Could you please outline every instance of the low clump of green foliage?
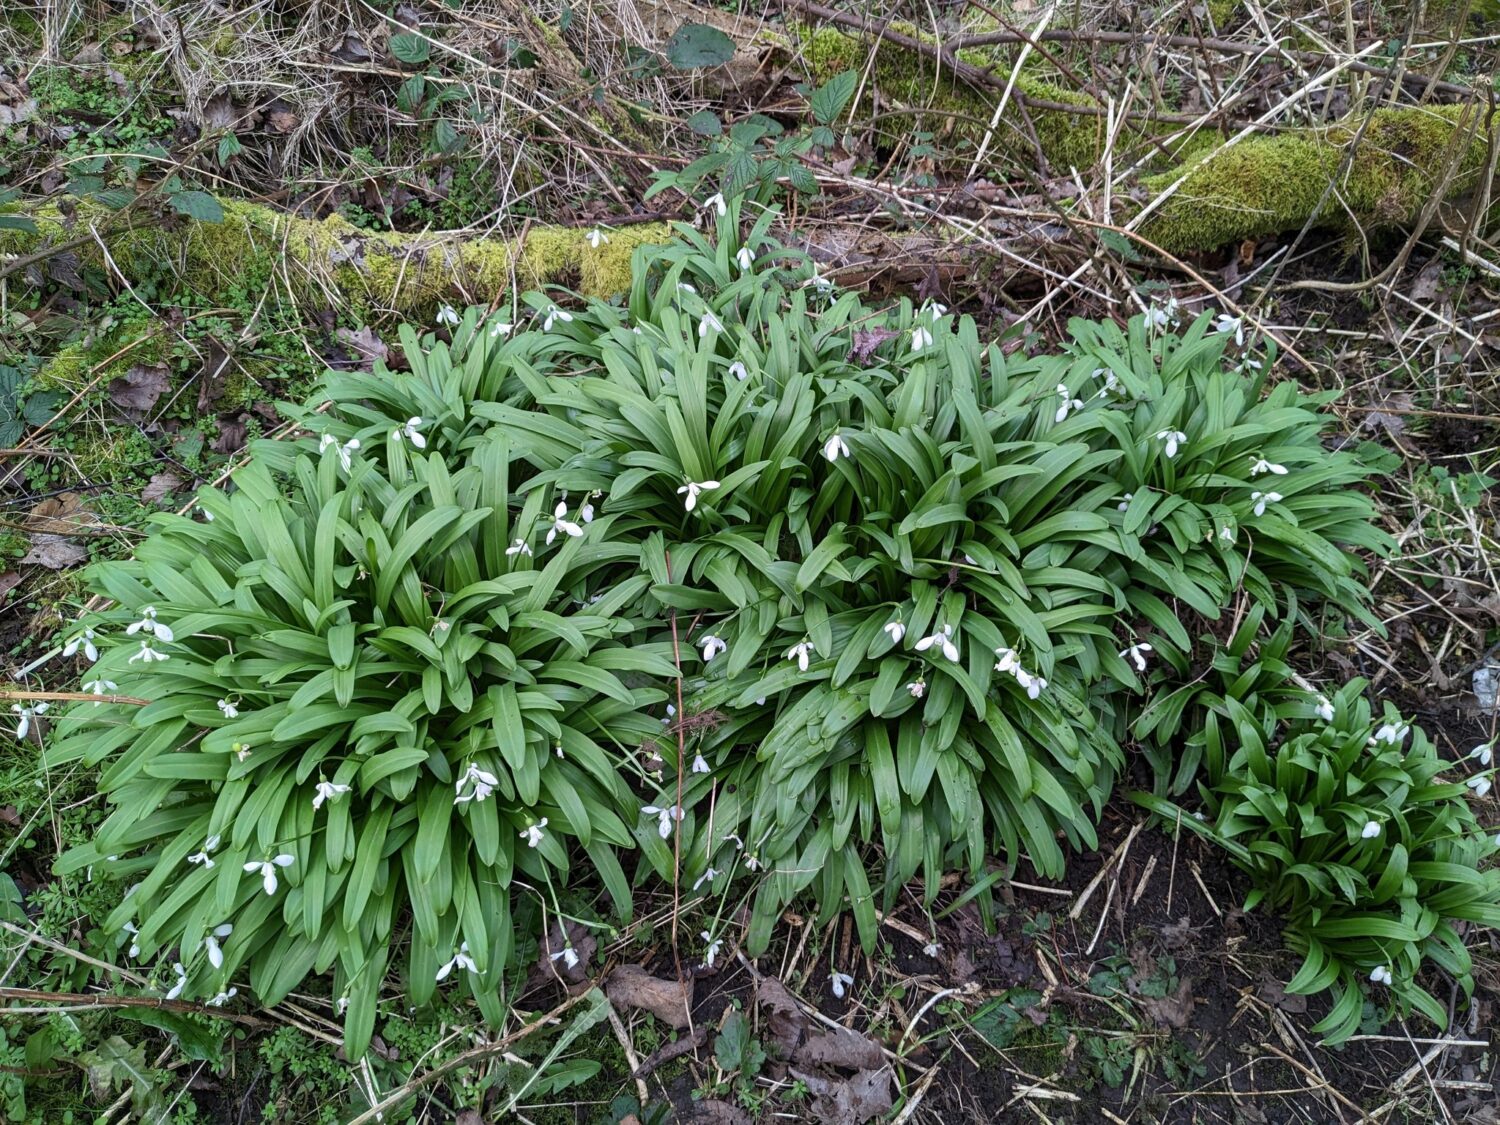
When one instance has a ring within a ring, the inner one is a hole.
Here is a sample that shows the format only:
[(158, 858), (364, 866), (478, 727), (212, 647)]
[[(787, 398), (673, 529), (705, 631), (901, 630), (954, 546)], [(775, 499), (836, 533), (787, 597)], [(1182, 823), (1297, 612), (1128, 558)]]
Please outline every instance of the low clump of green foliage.
[(1188, 680), (1198, 654), (1185, 621), (1213, 622), (1239, 601), (1292, 636), (1303, 604), (1363, 617), (1367, 595), (1350, 549), (1382, 549), (1356, 459), (1322, 446), (1323, 399), (1265, 379), (1271, 356), (1245, 347), (1235, 322), (1156, 309), (1121, 328), (1078, 323), (1061, 354), (1032, 355), (933, 304), (873, 309), (822, 281), (802, 258), (768, 239), (769, 215), (742, 231), (735, 201), (710, 236), (683, 227), (675, 244), (639, 249), (623, 306), (530, 294), (509, 314), (444, 313), (444, 339), (402, 333), (409, 371), (330, 375), (292, 442), (261, 442), (230, 493), (204, 489), (195, 518), (164, 516), (134, 560), (97, 566), (92, 582), (116, 606), (88, 620), (103, 653), (88, 680), (104, 698), (66, 713), (49, 760), (97, 765), (113, 812), (96, 837), (62, 862), (137, 883), (107, 924), (143, 957), (165, 954), (176, 993), (220, 1000), (241, 971), (264, 1003), (331, 967), (352, 1051), (364, 1049), (386, 971), (402, 966), (410, 1003), (425, 1003), (439, 980), (456, 980), (497, 1020), (501, 981), (545, 916), (568, 909), (559, 889), (586, 870), (625, 913), (632, 890), (622, 854), (639, 853), (635, 876), (718, 896), (756, 880), (749, 947), (764, 948), (782, 906), (810, 888), (825, 918), (849, 907), (873, 944), (877, 907), (920, 871), (930, 898), (953, 866), (982, 877), (991, 854), (1061, 875), (1066, 847), (1089, 848), (1143, 701)]
[(1143, 804), (1220, 844), (1251, 881), (1244, 908), (1263, 906), (1285, 920), (1285, 941), (1305, 959), (1287, 991), (1302, 994), (1333, 993), (1331, 1011), (1314, 1029), (1338, 1043), (1359, 1029), (1363, 1014), (1362, 978), (1372, 983), (1389, 1010), (1404, 1017), (1414, 1010), (1446, 1027), (1448, 1009), (1418, 982), (1419, 972), (1429, 963), (1451, 975), (1468, 997), (1474, 989), (1472, 966), (1460, 931), (1467, 924), (1500, 925), (1500, 869), (1480, 870), (1500, 846), (1478, 823), (1467, 797), (1490, 788), (1490, 747), (1474, 751), (1482, 770), (1463, 780), (1438, 753), (1422, 729), (1410, 725), (1387, 704), (1383, 718), (1374, 719), (1360, 679), (1327, 697), (1307, 695), (1293, 707), (1225, 697), (1200, 791), (1204, 808), (1192, 815), (1156, 797), (1137, 797)]

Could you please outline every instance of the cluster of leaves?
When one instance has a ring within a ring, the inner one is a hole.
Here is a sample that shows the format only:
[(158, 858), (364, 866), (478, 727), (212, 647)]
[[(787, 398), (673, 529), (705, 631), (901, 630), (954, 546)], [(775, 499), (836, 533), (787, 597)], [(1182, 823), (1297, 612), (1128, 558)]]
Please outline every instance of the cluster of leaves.
[[(1095, 820), (1123, 762), (1124, 702), (1144, 689), (1141, 673), (1187, 674), (1192, 648), (1183, 616), (1217, 617), (1241, 593), (1264, 619), (1295, 622), (1299, 595), (1362, 615), (1366, 593), (1345, 550), (1380, 547), (1354, 458), (1322, 447), (1320, 401), (1285, 383), (1270, 389), (1233, 332), (1203, 316), (1179, 335), (1163, 310), (1120, 329), (1079, 323), (1062, 355), (1029, 356), (934, 305), (870, 310), (767, 237), (768, 214), (742, 234), (737, 200), (710, 237), (684, 228), (673, 245), (638, 249), (628, 301), (568, 311), (528, 293), (525, 330), (501, 317), (455, 316), (451, 344), (403, 332), (410, 373), (332, 374), (300, 441), (260, 443), (231, 494), (204, 490), (201, 518), (165, 517), (133, 561), (99, 566), (94, 587), (117, 606), (91, 619), (105, 653), (91, 675), (104, 700), (68, 713), (48, 758), (101, 766), (112, 817), (62, 864), (140, 879), (108, 922), (143, 957), (176, 949), (183, 993), (221, 998), (240, 969), (265, 1003), (329, 967), (348, 1010), (350, 1052), (367, 1042), (392, 946), (408, 917), (407, 999), (420, 1005), (450, 973), (498, 1020), (498, 985), (535, 915), (562, 909), (557, 889), (583, 865), (627, 912), (631, 889), (617, 852), (638, 849), (646, 873), (718, 896), (748, 872), (760, 875), (749, 945), (763, 948), (782, 905), (811, 887), (826, 918), (850, 904), (867, 942), (875, 939), (876, 905), (922, 870), (930, 896), (951, 866), (980, 875), (993, 852), (1059, 876), (1064, 846), (1092, 847)], [(885, 859), (872, 886), (866, 846), (877, 842)]]
[[(1463, 780), (1444, 776), (1454, 765), (1441, 757), (1422, 730), (1411, 726), (1387, 704), (1383, 719), (1373, 719), (1362, 681), (1355, 680), (1330, 697), (1303, 696), (1301, 705), (1223, 697), (1221, 727), (1214, 727), (1205, 780), (1199, 786), (1204, 807), (1194, 816), (1155, 796), (1137, 796), (1142, 803), (1221, 845), (1251, 881), (1245, 909), (1263, 905), (1285, 919), (1285, 940), (1306, 959), (1286, 990), (1307, 995), (1332, 990), (1332, 1008), (1314, 1030), (1339, 1043), (1359, 1028), (1363, 1012), (1362, 980), (1369, 980), (1401, 1017), (1416, 1010), (1445, 1027), (1448, 1009), (1417, 982), (1419, 971), (1429, 962), (1446, 971), (1469, 996), (1474, 988), (1470, 959), (1460, 932), (1466, 923), (1500, 927), (1500, 869), (1479, 870), (1500, 846), (1477, 822), (1467, 795), (1488, 789), (1488, 771)], [(1480, 747), (1481, 764), (1488, 764), (1488, 747)]]

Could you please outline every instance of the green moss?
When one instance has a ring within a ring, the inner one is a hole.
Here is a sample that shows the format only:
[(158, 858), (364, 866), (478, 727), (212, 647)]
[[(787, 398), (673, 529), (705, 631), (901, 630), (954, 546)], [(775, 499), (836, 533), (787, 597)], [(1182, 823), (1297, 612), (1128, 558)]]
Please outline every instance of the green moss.
[(632, 279), (631, 263), (635, 250), (642, 246), (664, 244), (671, 239), (671, 229), (666, 222), (636, 225), (611, 230), (608, 242), (596, 248), (584, 243), (581, 255), (579, 289), (586, 296), (604, 298), (629, 291)]
[(1240, 0), (1208, 0), (1207, 10), (1214, 29), (1219, 30), (1224, 29), (1240, 6)]

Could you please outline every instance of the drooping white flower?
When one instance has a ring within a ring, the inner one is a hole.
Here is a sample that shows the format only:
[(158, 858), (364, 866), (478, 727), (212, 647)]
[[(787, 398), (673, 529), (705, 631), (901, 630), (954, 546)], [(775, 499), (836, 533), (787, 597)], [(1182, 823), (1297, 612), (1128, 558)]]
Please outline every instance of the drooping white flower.
[(333, 434), (325, 433), (321, 435), (319, 447), (320, 452), (333, 448), (336, 452), (340, 466), (346, 473), (350, 471), (352, 464), (352, 454), (362, 447), (358, 438), (352, 438), (347, 442), (341, 445)]
[(680, 806), (674, 805), (663, 808), (652, 805), (648, 805), (641, 808), (642, 815), (658, 817), (658, 834), (663, 839), (667, 839), (671, 834), (674, 820), (680, 822), (685, 814)]
[(670, 725), (671, 721), (675, 717), (676, 711), (675, 705), (668, 703), (666, 709), (666, 715), (661, 721), (664, 726)]
[(586, 524), (592, 522), (596, 515), (593, 499), (601, 494), (596, 492), (588, 495), (585, 499), (579, 510), (580, 519)]
[(600, 227), (595, 227), (590, 229), (585, 238), (594, 249), (597, 249), (610, 241), (608, 236)]
[(1374, 983), (1379, 984), (1390, 985), (1393, 979), (1392, 970), (1387, 966), (1377, 966), (1369, 973), (1369, 980)]
[(1030, 699), (1035, 700), (1048, 685), (1048, 681), (1042, 676), (1030, 673), (1018, 668), (1015, 673), (1015, 677), (1019, 685), (1023, 688)]
[(690, 480), (676, 490), (678, 495), (685, 495), (684, 504), (685, 511), (692, 512), (697, 505), (698, 498), (701, 493), (715, 490), (720, 487), (720, 482), (716, 480), (694, 482)]
[(712, 882), (719, 874), (714, 868), (710, 867), (693, 883), (692, 891), (697, 892), (705, 882)]
[(204, 938), (208, 959), (215, 969), (222, 968), (224, 957), (218, 939), (226, 938), (233, 933), (233, 925), (227, 922), (215, 928)]
[(1179, 450), (1187, 442), (1187, 437), (1184, 432), (1176, 430), (1161, 430), (1155, 435), (1156, 439), (1163, 442), (1165, 446), (1165, 456), (1169, 459), (1175, 458)]
[[(102, 696), (111, 694), (118, 690), (118, 685), (112, 681), (97, 678), (91, 681), (87, 681), (82, 684), (83, 690), (97, 696)], [(102, 701), (97, 699), (93, 704), (96, 708)]]
[(951, 662), (959, 662), (960, 654), (957, 644), (952, 639), (952, 624), (945, 624), (937, 631), (923, 638), (916, 643), (915, 647), (916, 651), (925, 651), (935, 646), (939, 648), (943, 656)]
[(473, 973), (477, 973), (477, 967), (470, 954), (468, 944), (464, 941), (451, 959), (437, 970), (435, 979), (440, 982), (457, 968), (461, 968)]
[(1316, 696), (1315, 713), (1323, 722), (1332, 722), (1335, 716), (1333, 704), (1326, 696), (1320, 694)]
[(174, 634), (171, 628), (157, 619), (157, 612), (154, 606), (146, 606), (141, 610), (142, 616), (141, 620), (130, 624), (126, 629), (127, 635), (134, 635), (140, 632), (151, 634), (164, 643), (171, 643), (174, 639)]
[(1117, 511), (1122, 512), (1126, 512), (1134, 498), (1134, 492), (1128, 492), (1123, 495), (1121, 500), (1117, 505)]
[(1145, 654), (1153, 651), (1153, 645), (1143, 642), (1139, 642), (1118, 653), (1123, 658), (1135, 664), (1137, 672), (1145, 672), (1147, 665)]
[(713, 968), (722, 944), (722, 939), (714, 939), (708, 931), (700, 932), (700, 938), (706, 943), (706, 949), (704, 961), (706, 967)]
[(889, 637), (893, 645), (899, 645), (905, 636), (906, 628), (904, 624), (899, 620), (892, 620), (883, 625), (883, 630)]
[(1380, 835), (1382, 828), (1381, 824), (1377, 821), (1373, 820), (1369, 820), (1363, 825), (1360, 836), (1364, 839), (1372, 839)]
[(1104, 398), (1112, 394), (1119, 394), (1123, 396), (1125, 392), (1124, 388), (1115, 372), (1107, 368), (1098, 368), (1091, 373), (1091, 379), (1104, 379), (1104, 386), (1092, 397), (1099, 398)]
[(237, 995), (237, 987), (232, 986), (226, 991), (222, 991), (218, 993), (213, 997), (203, 1002), (208, 1006), (222, 1007), (231, 999)]
[(220, 844), (220, 837), (217, 833), (208, 837), (200, 851), (186, 857), (188, 862), (194, 864), (202, 864), (206, 870), (215, 866), (215, 862), (209, 854)]
[(529, 848), (535, 849), (539, 846), (545, 835), (544, 830), (549, 822), (547, 817), (542, 818), (519, 833), (519, 837), (526, 840)]
[(1482, 767), (1489, 767), (1493, 758), (1493, 743), (1487, 742), (1474, 747), (1467, 755), (1469, 759), (1477, 759)]
[(699, 291), (690, 283), (679, 281), (677, 287), (679, 292), (691, 294), (695, 294)]
[(839, 433), (835, 432), (825, 442), (822, 448), (823, 455), (830, 463), (835, 462), (840, 457), (849, 458), (851, 454), (848, 445)]
[(854, 979), (852, 975), (836, 971), (831, 974), (830, 982), (833, 994), (836, 998), (843, 999), (847, 990), (853, 983)]
[(568, 510), (566, 502), (559, 502), (554, 510), (554, 522), (545, 537), (545, 543), (550, 546), (559, 534), (565, 534), (570, 537), (576, 538), (583, 536), (583, 529), (580, 525), (565, 518)]
[(527, 556), (531, 556), (533, 552), (524, 539), (518, 538), (505, 551), (506, 556), (513, 556), (518, 554)]
[[(464, 775), (456, 782), (454, 805), (467, 803), (473, 801), (481, 802), (490, 796), (498, 784), (496, 776), (480, 767), (474, 762), (470, 762)], [(473, 785), (472, 791), (465, 792), (466, 787)]]
[(62, 651), (62, 656), (66, 658), (73, 657), (81, 648), (87, 661), (91, 663), (98, 661), (98, 651), (95, 642), (97, 636), (94, 630), (86, 627), (80, 633), (76, 634), (67, 642)]
[(1173, 297), (1168, 299), (1164, 304), (1154, 305), (1147, 314), (1149, 324), (1154, 330), (1161, 331), (1177, 325), (1179, 319), (1177, 299)]
[(930, 299), (924, 303), (924, 309), (930, 310), (934, 318), (940, 318), (948, 312), (948, 306), (937, 301)]
[(239, 713), (238, 708), (232, 703), (225, 699), (218, 699), (216, 705), (226, 719), (233, 719), (238, 717)]
[(142, 640), (139, 651), (128, 658), (127, 663), (133, 663), (140, 661), (148, 664), (153, 662), (170, 660), (169, 654), (159, 652), (152, 648), (150, 642)]
[(729, 365), (728, 374), (740, 381), (745, 381), (748, 377), (748, 371), (744, 363), (739, 361), (734, 361)]
[(1243, 346), (1245, 338), (1244, 332), (1243, 319), (1226, 313), (1220, 313), (1214, 324), (1214, 331), (1221, 334), (1233, 334), (1237, 346)]
[(34, 719), (47, 711), (50, 705), (46, 702), (39, 702), (34, 704), (23, 706), (19, 704), (13, 704), (11, 709), (18, 717), (16, 732), (16, 739), (21, 740), (26, 739)]
[(705, 663), (710, 662), (717, 656), (727, 651), (727, 642), (718, 636), (710, 634), (702, 638), (702, 655)]
[(925, 955), (931, 958), (937, 957), (942, 948), (940, 943), (934, 941), (924, 945), (922, 951)]
[(456, 327), (460, 321), (459, 313), (450, 305), (442, 304), (439, 308), (436, 317), (436, 323), (440, 326)]
[(1263, 516), (1269, 504), (1280, 502), (1283, 498), (1281, 494), (1273, 491), (1263, 493), (1259, 491), (1252, 491), (1251, 498), (1254, 503), (1253, 512), (1256, 517)]
[(127, 952), (128, 956), (133, 959), (138, 957), (140, 953), (140, 947), (136, 936), (139, 932), (137, 926), (131, 921), (126, 921), (122, 927), (123, 932), (131, 935), (133, 940)]
[(697, 334), (700, 339), (705, 339), (710, 331), (723, 332), (723, 323), (711, 312), (705, 311), (698, 324)]
[(568, 970), (575, 969), (580, 962), (578, 954), (571, 945), (566, 945), (560, 950), (550, 955), (550, 960), (555, 962), (561, 959)]
[(919, 324), (912, 329), (910, 337), (910, 351), (917, 352), (933, 344), (933, 337), (929, 329), (924, 325)]
[(706, 774), (711, 772), (711, 768), (702, 754), (696, 754), (691, 765), (691, 772), (695, 774)]
[(808, 638), (790, 647), (784, 656), (790, 660), (795, 660), (800, 671), (804, 672), (808, 671), (810, 656), (816, 652), (813, 642)]
[(1261, 456), (1254, 460), (1250, 472), (1252, 477), (1266, 473), (1277, 475), (1286, 475), (1288, 471), (1286, 466), (1270, 462)]
[(501, 336), (508, 336), (514, 331), (514, 325), (510, 323), (496, 321), (491, 327), (489, 335), (492, 339)]
[(212, 523), (215, 518), (212, 512), (207, 509), (200, 506), (197, 510), (202, 514), (205, 522)]
[(1015, 650), (1007, 647), (1003, 647), (995, 649), (995, 655), (999, 658), (994, 666), (995, 671), (1012, 675), (1021, 667), (1018, 655)]
[(926, 685), (924, 681), (920, 680), (916, 680), (908, 683), (905, 688), (912, 697), (920, 699), (925, 695)]
[(716, 192), (705, 200), (703, 205), (704, 209), (712, 209), (721, 217), (727, 213), (727, 203), (722, 193)]
[(572, 314), (554, 305), (550, 305), (544, 316), (543, 331), (551, 331), (555, 323), (562, 322), (571, 322), (573, 318)]
[(187, 983), (187, 977), (185, 967), (179, 961), (172, 966), (177, 979), (165, 995), (165, 999), (169, 1001), (175, 1000), (182, 995)]
[(416, 449), (426, 449), (426, 438), (419, 432), (419, 427), (423, 425), (423, 419), (419, 416), (412, 416), (402, 426), (392, 431), (391, 437), (397, 441), (408, 440)]
[(320, 780), (315, 786), (315, 793), (312, 799), (312, 808), (316, 810), (326, 802), (331, 802), (338, 797), (351, 791), (351, 785), (340, 783), (331, 783), (325, 780)]
[(746, 869), (752, 872), (756, 872), (761, 868), (762, 864), (756, 856), (748, 853), (745, 858), (745, 865)]
[(1056, 388), (1056, 393), (1060, 396), (1062, 401), (1055, 414), (1055, 422), (1060, 424), (1065, 420), (1071, 411), (1080, 410), (1085, 406), (1083, 401), (1073, 396), (1066, 384), (1060, 382)]
[(264, 892), (268, 895), (274, 894), (278, 887), (277, 868), (283, 868), (291, 866), (295, 861), (295, 857), (289, 854), (280, 854), (264, 861), (251, 861), (244, 864), (242, 869), (246, 872), (257, 872), (261, 875)]
[(742, 246), (735, 256), (735, 260), (741, 272), (748, 272), (752, 269), (754, 261), (754, 255), (748, 247)]
[(1410, 731), (1409, 725), (1400, 721), (1393, 723), (1384, 723), (1369, 740), (1369, 744), (1373, 745), (1383, 742), (1389, 745), (1398, 745)]
[(1478, 775), (1468, 779), (1466, 784), (1474, 793), (1476, 797), (1482, 798), (1486, 796), (1492, 788), (1492, 779), (1487, 775)]

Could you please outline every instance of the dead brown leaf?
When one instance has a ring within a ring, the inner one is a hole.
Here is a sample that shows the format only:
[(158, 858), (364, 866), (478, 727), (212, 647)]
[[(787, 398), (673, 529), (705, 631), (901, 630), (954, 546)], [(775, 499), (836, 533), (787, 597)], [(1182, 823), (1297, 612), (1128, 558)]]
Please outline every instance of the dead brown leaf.
[(96, 527), (99, 521), (85, 505), (85, 497), (80, 493), (68, 491), (45, 499), (32, 508), (25, 518), (25, 525), (28, 530), (59, 535), (75, 534), (81, 530)]
[(335, 338), (341, 342), (354, 362), (353, 367), (358, 370), (371, 371), (377, 360), (384, 361), (388, 355), (388, 348), (369, 326), (362, 326), (357, 329), (338, 328), (335, 332)]
[(182, 489), (183, 481), (175, 472), (169, 470), (153, 475), (140, 496), (143, 503), (156, 503), (168, 496), (174, 494)]
[(891, 1070), (883, 1065), (879, 1070), (858, 1072), (850, 1078), (828, 1078), (813, 1072), (792, 1068), (790, 1073), (805, 1084), (812, 1097), (809, 1108), (816, 1120), (826, 1125), (861, 1125), (888, 1112), (892, 1105), (890, 1089)]
[(1306, 1013), (1309, 1001), (1305, 995), (1287, 993), (1281, 981), (1269, 976), (1262, 979), (1258, 991), (1260, 998), (1266, 1002), (1288, 1013), (1295, 1014)]
[(266, 114), (266, 125), (272, 132), (283, 135), (290, 133), (297, 128), (301, 120), (291, 104), (281, 99), (274, 99), (264, 107)]
[(332, 56), (340, 61), (353, 64), (369, 62), (372, 58), (370, 50), (358, 36), (351, 33), (345, 35), (342, 41), (330, 52)]
[(87, 561), (89, 552), (75, 541), (66, 537), (52, 534), (33, 535), (27, 554), (19, 561), (23, 565), (39, 565), (55, 571), (77, 566)]
[(5, 806), (0, 806), (0, 824), (4, 824), (10, 827), (19, 827), (22, 822), (18, 809), (15, 805), (7, 805)]
[(5, 596), (13, 589), (21, 583), (22, 579), (18, 571), (11, 570), (0, 574), (0, 603), (3, 603)]
[(747, 1111), (731, 1103), (718, 1099), (705, 1099), (696, 1105), (687, 1120), (697, 1125), (753, 1125), (754, 1119)]
[(772, 977), (761, 977), (755, 987), (755, 1003), (761, 1011), (765, 1033), (764, 1040), (775, 1056), (785, 1060), (792, 1059), (808, 1027), (808, 1020), (782, 982)]
[(170, 390), (170, 370), (163, 365), (147, 365), (137, 364), (128, 369), (124, 376), (113, 380), (108, 387), (108, 393), (112, 402), (128, 416), (140, 421), (152, 409), (163, 394)]
[(819, 1030), (811, 1034), (795, 1054), (796, 1063), (803, 1066), (833, 1067), (846, 1070), (878, 1070), (885, 1062), (880, 1046), (867, 1037), (847, 1028), (838, 1027)]
[(1191, 978), (1183, 978), (1174, 992), (1162, 998), (1140, 998), (1138, 1002), (1146, 1013), (1158, 1023), (1180, 1029), (1188, 1027), (1193, 1013), (1194, 1003)]
[(221, 90), (208, 99), (201, 112), (202, 123), (211, 130), (233, 129), (241, 117), (240, 111), (236, 109), (232, 99), (226, 90)]
[(243, 448), (246, 440), (246, 416), (241, 414), (238, 418), (230, 420), (220, 419), (216, 422), (219, 432), (218, 436), (211, 445), (213, 451), (222, 454), (232, 454)]
[(688, 1026), (692, 991), (692, 981), (680, 982), (655, 977), (638, 965), (621, 965), (611, 973), (605, 985), (605, 992), (610, 1001), (618, 1007), (638, 1008), (650, 1012), (674, 1028), (681, 1029)]

